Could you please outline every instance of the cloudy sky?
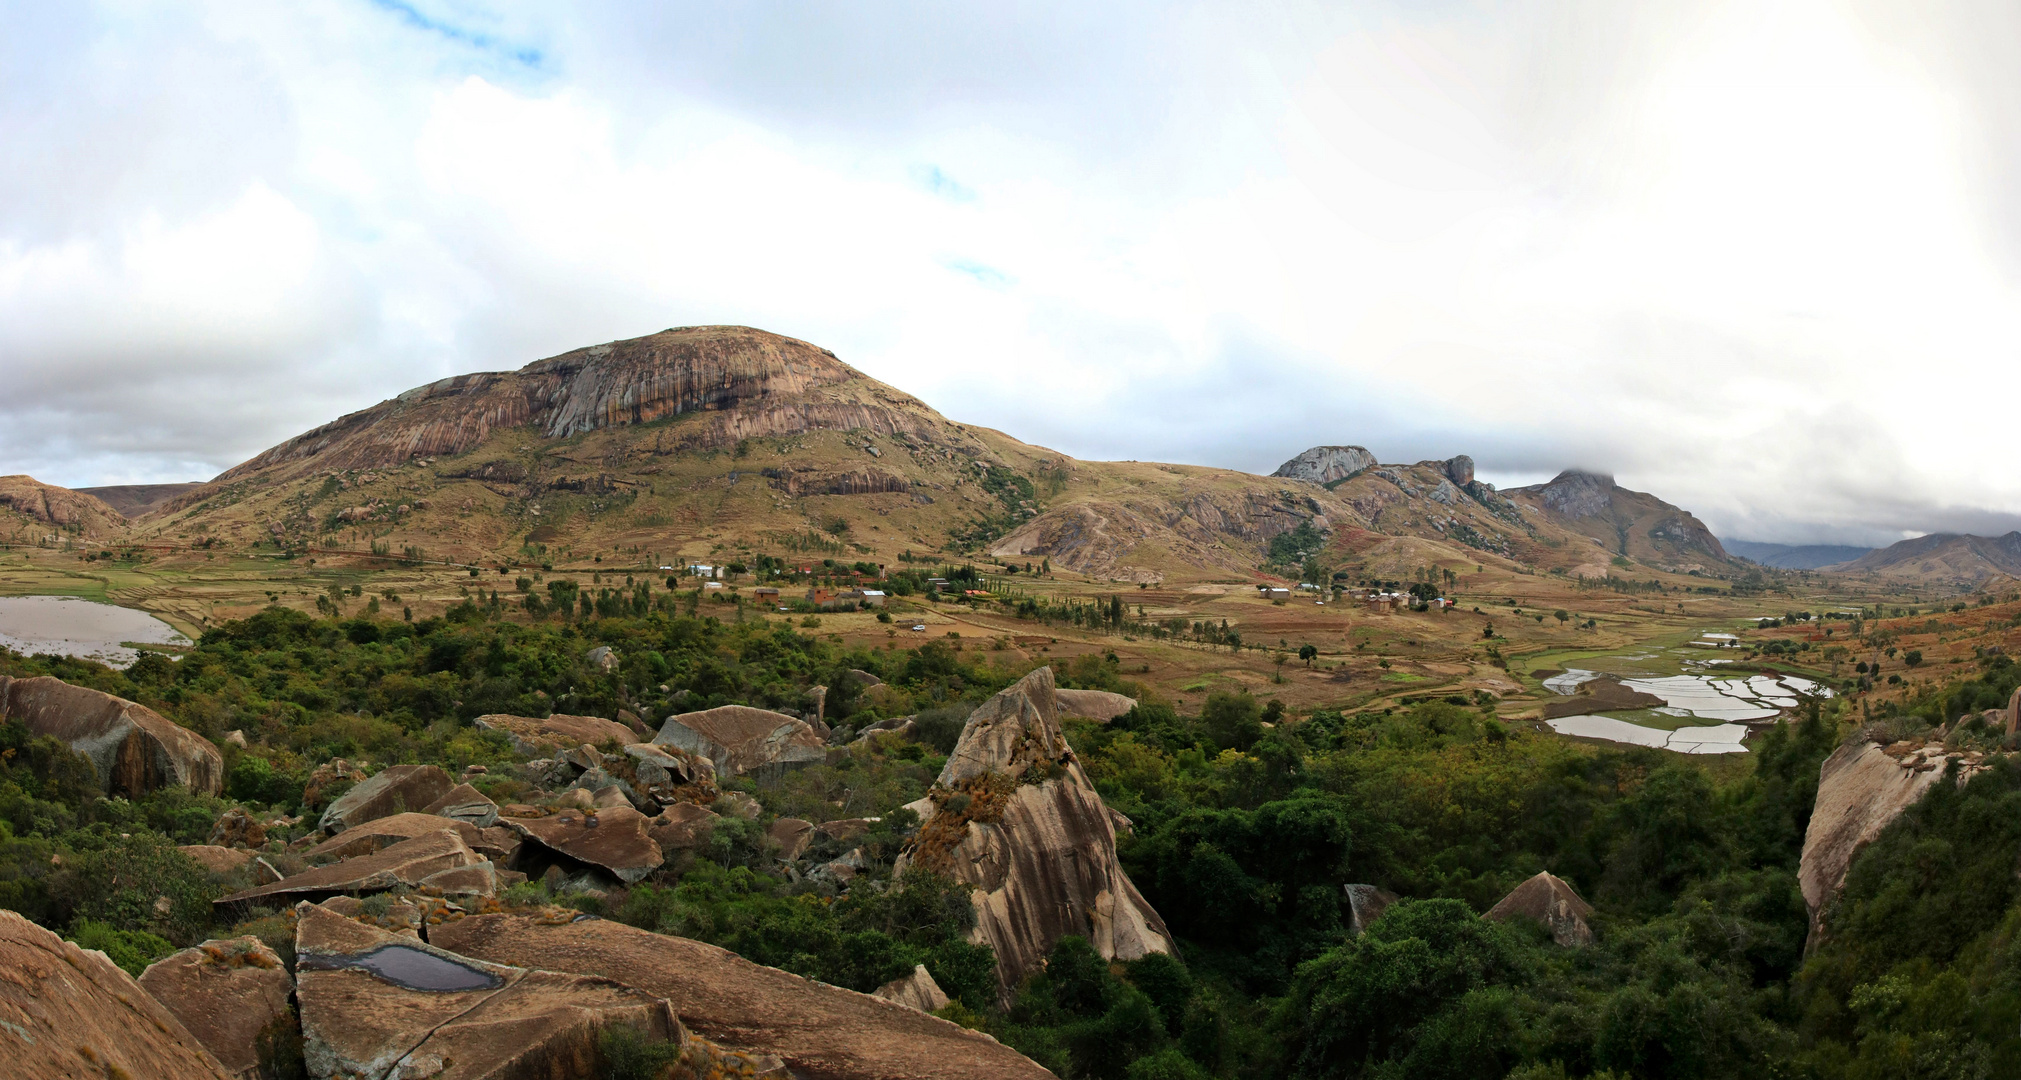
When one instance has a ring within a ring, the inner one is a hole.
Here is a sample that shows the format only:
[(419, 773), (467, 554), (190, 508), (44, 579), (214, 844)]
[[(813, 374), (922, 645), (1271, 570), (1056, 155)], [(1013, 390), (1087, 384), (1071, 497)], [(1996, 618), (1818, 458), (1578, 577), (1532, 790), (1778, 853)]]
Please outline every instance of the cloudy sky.
[(1612, 3), (761, 3), (519, 4), (448, 0), (65, 4), (0, 3), (0, 469), (71, 486), (206, 478), (286, 436), (444, 374), (511, 368), (581, 345), (692, 323), (746, 323), (808, 339), (950, 414), (1084, 457), (1187, 461), (1264, 472), (1313, 443), (1363, 443), (1388, 462), (1471, 453), (1489, 480), (1532, 483), (1571, 465), (1603, 470), (1696, 511), (1727, 538), (1880, 544), (1928, 530), (2004, 531), (2021, 523), (2021, 469), (2013, 416), (2021, 384), (2021, 11), (2010, 3)]

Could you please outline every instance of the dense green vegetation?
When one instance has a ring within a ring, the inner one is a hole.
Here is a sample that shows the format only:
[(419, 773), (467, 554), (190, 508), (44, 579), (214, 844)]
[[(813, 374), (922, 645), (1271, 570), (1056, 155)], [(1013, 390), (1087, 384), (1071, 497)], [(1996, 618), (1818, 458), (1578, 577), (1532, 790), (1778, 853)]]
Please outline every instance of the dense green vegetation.
[[(1125, 866), (1183, 944), (1179, 955), (1108, 965), (1080, 938), (1061, 940), (1045, 969), (999, 1006), (989, 951), (965, 941), (973, 913), (960, 887), (925, 873), (891, 876), (911, 819), (897, 808), (927, 791), (970, 706), (1024, 673), (1014, 654), (939, 642), (914, 649), (860, 649), (722, 607), (511, 624), (475, 605), (455, 621), (319, 620), (277, 609), (212, 631), (180, 662), (150, 656), (124, 674), (81, 661), (0, 655), (0, 674), (53, 674), (138, 700), (215, 740), (243, 730), (249, 748), (226, 745), (227, 799), (168, 790), (137, 801), (99, 798), (89, 761), (14, 724), (0, 727), (0, 901), (137, 971), (169, 949), (227, 933), (208, 903), (223, 887), (174, 847), (200, 841), (227, 805), (312, 814), (342, 789), (310, 783), (325, 760), (489, 765), (481, 784), (501, 800), (528, 790), (509, 745), (468, 723), (486, 712), (659, 715), (731, 702), (799, 709), (819, 684), (840, 727), (916, 714), (913, 737), (875, 736), (830, 762), (746, 788), (769, 812), (822, 820), (882, 814), (861, 844), (872, 866), (846, 893), (783, 871), (758, 824), (727, 819), (706, 846), (627, 890), (551, 880), (517, 886), (513, 900), (566, 903), (654, 930), (715, 942), (756, 960), (864, 991), (924, 963), (954, 1000), (945, 1015), (988, 1030), (1066, 1077), (1911, 1077), (2021, 1076), (2021, 768), (1999, 758), (1964, 785), (1940, 784), (1856, 860), (1828, 937), (1806, 958), (1807, 916), (1794, 875), (1822, 758), (1865, 724), (1893, 738), (1957, 719), (2012, 691), (2021, 674), (2004, 656), (1882, 718), (1839, 707), (1767, 733), (1744, 762), (1711, 763), (1652, 750), (1597, 748), (1502, 725), (1488, 707), (1451, 703), (1293, 719), (1245, 694), (1216, 693), (1192, 716), (1154, 700), (1107, 726), (1071, 721), (1068, 735), (1107, 801), (1135, 822), (1120, 844)], [(1547, 868), (1595, 904), (1596, 945), (1561, 949), (1541, 927), (1478, 917), (1511, 887)], [(1361, 938), (1349, 937), (1341, 886), (1356, 881), (1404, 896)], [(1065, 685), (1135, 691), (1103, 656), (1081, 657), (1058, 672)], [(285, 944), (285, 921), (256, 909), (241, 928)], [(585, 659), (600, 644), (620, 655), (614, 672)], [(876, 673), (886, 685), (861, 689), (849, 669)], [(648, 1066), (652, 1048), (620, 1048)]]

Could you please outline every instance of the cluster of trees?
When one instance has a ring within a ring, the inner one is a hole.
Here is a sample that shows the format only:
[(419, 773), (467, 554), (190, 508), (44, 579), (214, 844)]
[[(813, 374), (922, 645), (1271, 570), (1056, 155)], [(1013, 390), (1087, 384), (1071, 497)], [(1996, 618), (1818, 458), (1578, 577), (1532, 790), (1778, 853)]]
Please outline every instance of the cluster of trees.
[[(480, 783), (501, 800), (527, 793), (509, 744), (468, 724), (481, 713), (660, 711), (735, 702), (792, 707), (812, 684), (830, 686), (829, 715), (846, 727), (903, 711), (917, 716), (913, 737), (875, 736), (834, 761), (744, 786), (773, 815), (883, 818), (862, 843), (872, 866), (846, 894), (786, 873), (771, 856), (762, 822), (724, 821), (705, 849), (633, 887), (596, 893), (529, 882), (517, 894), (720, 944), (761, 962), (864, 991), (923, 963), (954, 999), (945, 1015), (990, 1032), (1068, 1078), (1620, 1077), (1994, 1077), (2021, 1072), (2021, 769), (2000, 758), (1964, 785), (1941, 783), (1856, 859), (1826, 936), (1805, 956), (1809, 919), (1794, 876), (1823, 758), (1861, 725), (1843, 704), (1765, 733), (1739, 769), (1648, 749), (1601, 749), (1506, 725), (1465, 699), (1295, 719), (1245, 693), (1212, 693), (1197, 713), (1171, 708), (1126, 680), (1113, 656), (1080, 656), (1057, 671), (1063, 685), (1136, 692), (1144, 704), (1108, 725), (1070, 721), (1068, 735), (1107, 802), (1135, 822), (1118, 844), (1126, 868), (1178, 937), (1178, 954), (1111, 966), (1078, 937), (1060, 941), (1044, 970), (999, 1006), (989, 950), (966, 941), (973, 914), (961, 887), (929, 875), (891, 876), (910, 823), (901, 806), (926, 792), (974, 704), (1024, 673), (1005, 656), (938, 640), (913, 650), (848, 648), (779, 626), (698, 617), (655, 605), (592, 621), (318, 619), (277, 608), (213, 630), (180, 662), (150, 654), (123, 674), (85, 661), (0, 654), (0, 674), (51, 674), (142, 701), (224, 745), (228, 782), (223, 800), (168, 789), (141, 800), (100, 798), (89, 760), (13, 724), (0, 726), (0, 902), (138, 969), (172, 947), (240, 931), (286, 940), (285, 921), (256, 912), (238, 927), (214, 921), (215, 883), (182, 854), (232, 802), (313, 814), (342, 788), (309, 789), (312, 769), (329, 758), (490, 766)], [(1562, 949), (1540, 927), (1479, 917), (1518, 882), (1548, 868), (1596, 905), (1594, 946)], [(2021, 682), (2021, 667), (1994, 653), (1964, 678), (1900, 706), (1865, 737), (1910, 736), (2000, 702)], [(1403, 896), (1363, 936), (1351, 936), (1342, 885), (1360, 882)], [(586, 662), (594, 644), (617, 651), (615, 671)], [(862, 691), (842, 673), (870, 670), (886, 685)], [(232, 728), (247, 732), (247, 749), (221, 743)]]

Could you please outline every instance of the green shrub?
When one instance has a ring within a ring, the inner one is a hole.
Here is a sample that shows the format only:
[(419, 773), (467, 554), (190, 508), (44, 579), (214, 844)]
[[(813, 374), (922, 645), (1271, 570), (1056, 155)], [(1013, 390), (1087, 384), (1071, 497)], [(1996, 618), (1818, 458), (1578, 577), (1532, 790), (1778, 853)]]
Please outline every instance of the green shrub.
[(80, 917), (72, 925), (68, 938), (83, 948), (103, 951), (116, 965), (137, 978), (150, 964), (174, 952), (176, 948), (166, 940), (146, 931), (117, 929), (107, 924)]

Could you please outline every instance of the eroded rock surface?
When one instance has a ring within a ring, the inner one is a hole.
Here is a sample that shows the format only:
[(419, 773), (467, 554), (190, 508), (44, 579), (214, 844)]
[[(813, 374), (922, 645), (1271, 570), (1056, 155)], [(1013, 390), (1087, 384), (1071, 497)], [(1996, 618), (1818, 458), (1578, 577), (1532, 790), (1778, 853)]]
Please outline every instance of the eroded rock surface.
[(482, 730), (498, 730), (507, 735), (516, 751), (529, 757), (549, 756), (567, 748), (585, 745), (595, 747), (614, 741), (621, 745), (632, 743), (638, 737), (627, 725), (596, 717), (557, 714), (543, 718), (524, 717), (507, 714), (489, 714), (475, 719), (472, 724)]
[(318, 897), (334, 893), (358, 893), (380, 891), (399, 885), (415, 886), (437, 872), (486, 862), (465, 843), (453, 828), (434, 831), (394, 844), (372, 854), (351, 858), (218, 899), (217, 904), (238, 903), (273, 896)]
[(1306, 480), (1323, 484), (1345, 479), (1377, 464), (1374, 455), (1361, 446), (1321, 446), (1308, 449), (1286, 462), (1270, 475), (1280, 477)]
[(648, 833), (663, 852), (694, 849), (707, 845), (720, 816), (707, 808), (691, 803), (678, 803), (665, 808), (660, 815), (647, 823)]
[[(1926, 748), (1897, 744), (1886, 748), (1863, 739), (1838, 748), (1821, 766), (1818, 792), (1807, 830), (1799, 867), (1799, 881), (1811, 920), (1811, 940), (1815, 942), (1831, 905), (1838, 897), (1853, 858), (1890, 823), (1943, 778), (1952, 756), (1938, 744)], [(1969, 766), (1961, 770), (1960, 783), (1972, 772)]]
[(93, 760), (102, 789), (110, 795), (142, 795), (164, 786), (181, 784), (198, 793), (214, 795), (222, 790), (222, 755), (212, 743), (139, 704), (49, 676), (20, 679), (0, 675), (0, 720), (19, 720), (34, 734), (55, 737)]
[(153, 1080), (229, 1080), (231, 1074), (178, 1019), (100, 952), (84, 950), (13, 912), (0, 909), (0, 1021), (0, 1074), (25, 1078), (97, 1078), (115, 1076)]
[(795, 1075), (833, 1080), (1036, 1080), (1053, 1074), (988, 1037), (907, 1007), (755, 964), (714, 946), (597, 919), (554, 925), (527, 915), (487, 914), (462, 919), (431, 930), (431, 942), (460, 955), (544, 970), (603, 975), (667, 1000), (693, 1033), (729, 1049), (780, 1056)]
[(1005, 996), (1041, 964), (1061, 935), (1084, 935), (1105, 959), (1128, 961), (1172, 949), (1171, 936), (1160, 916), (1142, 896), (1118, 863), (1112, 818), (1060, 732), (1052, 671), (1040, 668), (983, 704), (971, 716), (930, 797), (910, 805), (922, 818), (921, 832), (906, 861), (945, 873), (973, 886), (978, 921), (971, 938), (996, 950), (1000, 987)]
[(454, 784), (447, 773), (435, 765), (395, 765), (390, 766), (346, 791), (322, 815), (319, 825), (326, 832), (334, 834), (375, 819), (409, 811), (418, 811), (446, 795)]
[(818, 764), (825, 760), (825, 743), (805, 721), (787, 715), (747, 706), (733, 705), (669, 717), (652, 743), (670, 746), (710, 759), (719, 775), (739, 775), (756, 772), (774, 772), (799, 765)]
[(271, 1057), (273, 1046), (295, 1023), (290, 1002), (295, 982), (277, 954), (257, 938), (249, 937), (211, 941), (180, 951), (149, 966), (138, 980), (139, 985), (171, 1012), (200, 1043), (240, 1080), (258, 1080), (263, 1054)]
[(1556, 943), (1566, 947), (1581, 947), (1594, 942), (1594, 934), (1587, 920), (1593, 910), (1568, 883), (1548, 872), (1540, 872), (1518, 886), (1486, 913), (1486, 918), (1503, 921), (1518, 917), (1528, 918), (1542, 923), (1549, 928)]

